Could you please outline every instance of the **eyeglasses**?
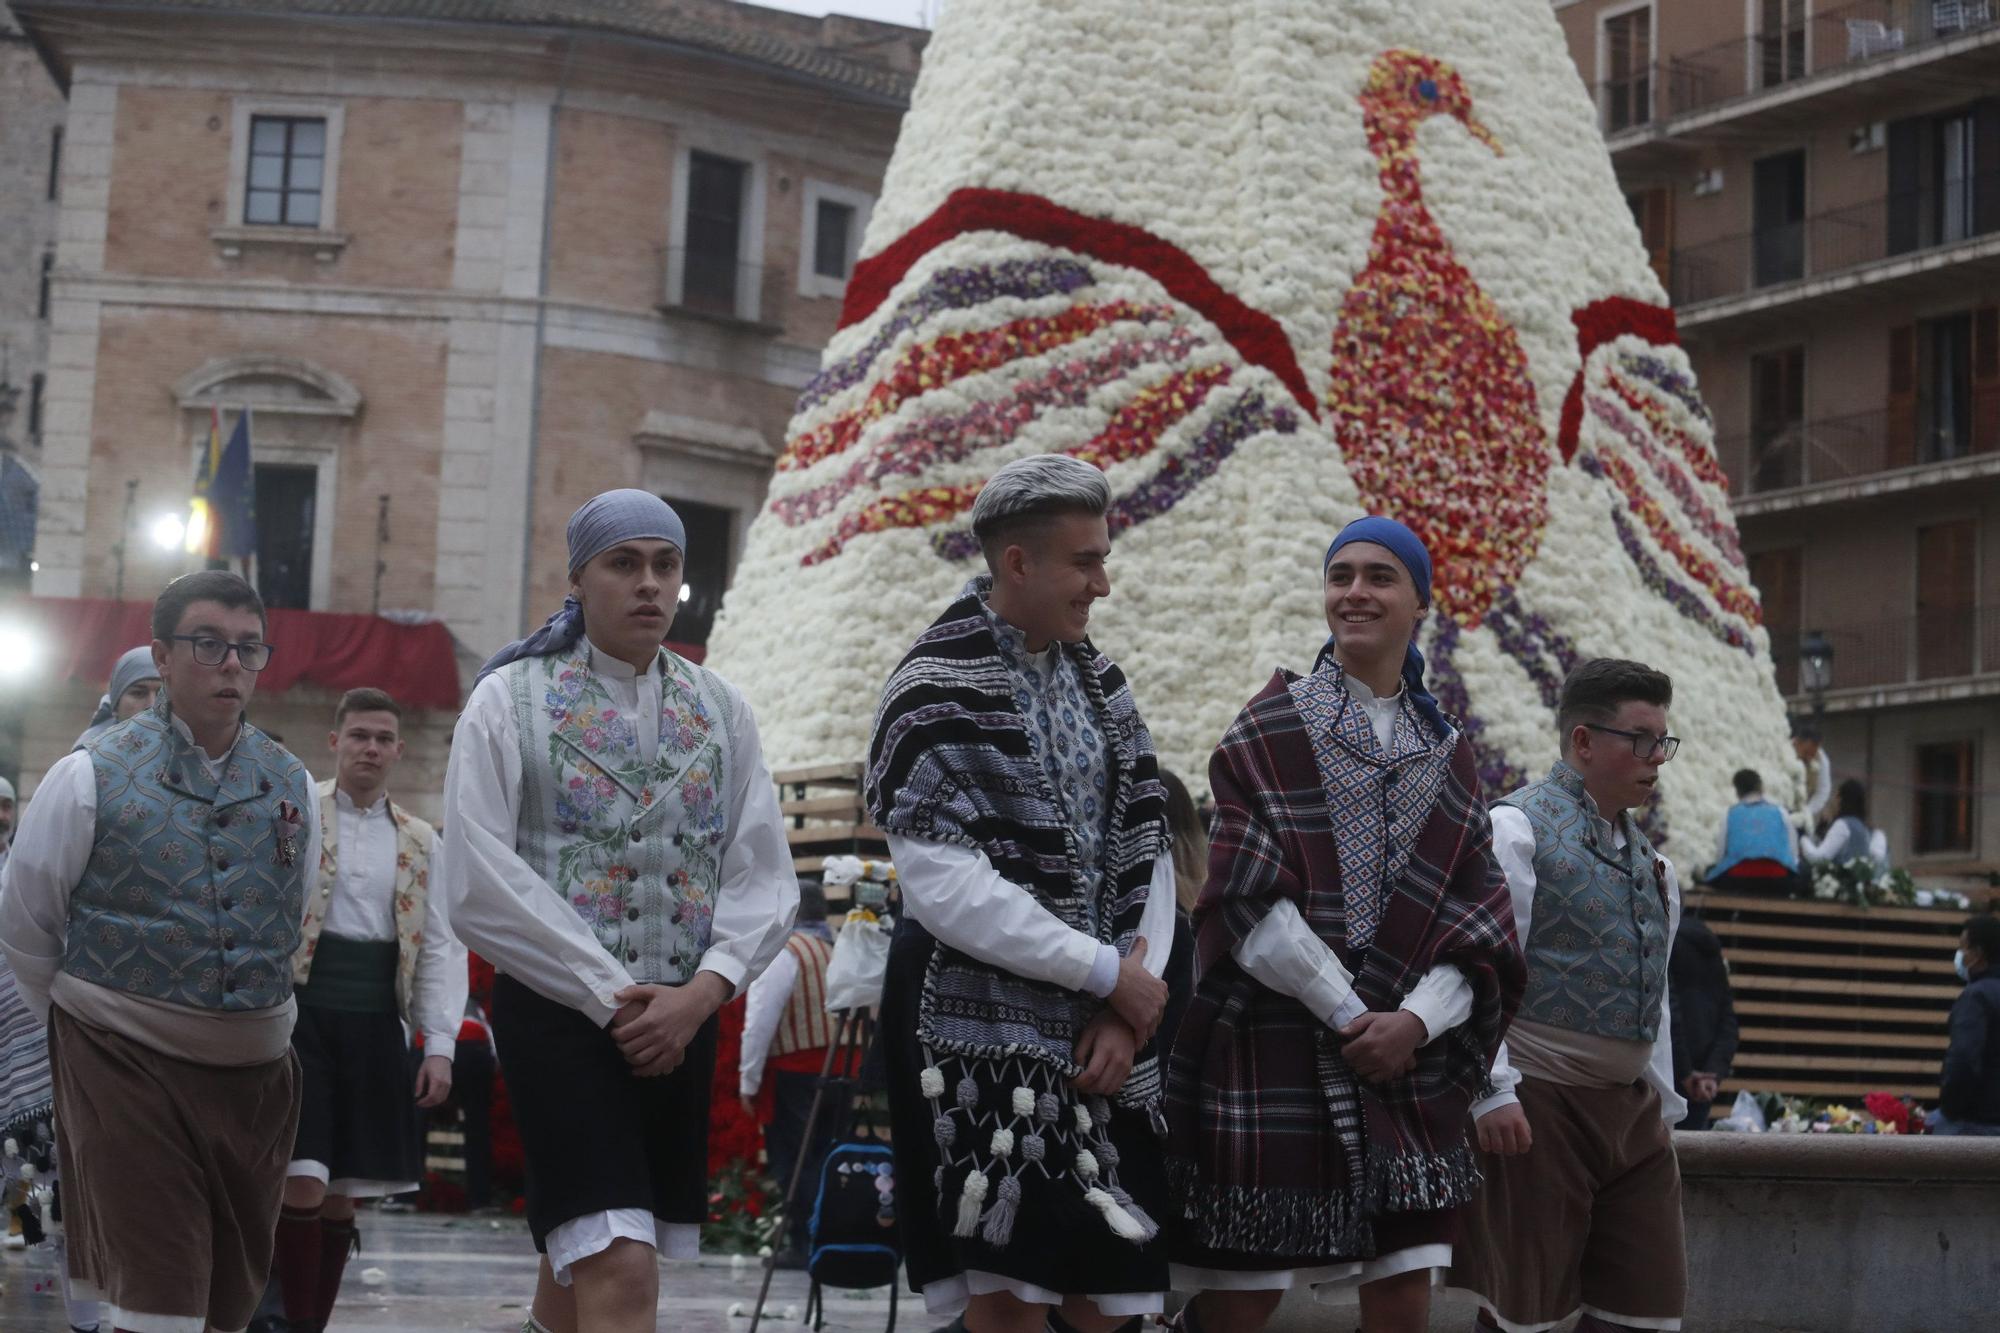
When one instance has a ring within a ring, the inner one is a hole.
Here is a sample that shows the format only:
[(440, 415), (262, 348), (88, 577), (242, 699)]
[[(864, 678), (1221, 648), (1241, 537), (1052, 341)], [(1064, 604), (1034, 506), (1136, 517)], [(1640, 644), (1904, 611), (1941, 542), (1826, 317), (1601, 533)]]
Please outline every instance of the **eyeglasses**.
[(272, 645), (260, 642), (232, 643), (217, 637), (205, 635), (171, 635), (170, 640), (190, 643), (195, 663), (207, 666), (217, 666), (222, 664), (230, 652), (234, 651), (242, 668), (250, 672), (259, 672), (267, 666), (274, 650)]
[(1592, 730), (1626, 737), (1630, 739), (1634, 755), (1641, 760), (1651, 759), (1657, 751), (1662, 761), (1671, 760), (1678, 750), (1680, 738), (1668, 735), (1656, 736), (1652, 733), (1614, 728), (1593, 724), (1583, 724)]

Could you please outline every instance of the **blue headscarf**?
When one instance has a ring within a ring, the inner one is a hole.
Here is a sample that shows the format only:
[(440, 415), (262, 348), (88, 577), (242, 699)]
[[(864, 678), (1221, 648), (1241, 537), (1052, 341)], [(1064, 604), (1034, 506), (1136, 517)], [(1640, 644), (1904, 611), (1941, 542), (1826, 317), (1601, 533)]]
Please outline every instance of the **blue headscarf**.
[[(637, 488), (604, 492), (582, 505), (570, 518), (566, 532), (571, 577), (596, 556), (622, 542), (647, 539), (668, 541), (685, 554), (686, 540), (683, 523), (662, 498)], [(500, 649), (480, 670), (478, 680), (518, 659), (568, 652), (584, 634), (583, 608), (573, 595), (566, 597), (562, 607), (539, 630)]]
[[(1420, 606), (1431, 605), (1433, 568), (1428, 550), (1418, 536), (1399, 521), (1379, 516), (1367, 516), (1347, 524), (1333, 540), (1322, 562), (1323, 575), (1341, 548), (1354, 542), (1370, 542), (1386, 548), (1401, 563), (1413, 581)], [(1412, 704), (1443, 734), (1450, 729), (1435, 698), (1424, 685), (1424, 659), (1413, 639), (1407, 648), (1401, 677)], [(1330, 635), (1321, 660), (1331, 655), (1336, 640)]]
[(158, 679), (160, 675), (149, 644), (134, 648), (121, 655), (114, 666), (107, 689), (86, 729), (78, 738), (73, 748), (81, 748), (100, 735), (117, 721), (117, 703), (126, 690), (135, 684), (148, 679)]

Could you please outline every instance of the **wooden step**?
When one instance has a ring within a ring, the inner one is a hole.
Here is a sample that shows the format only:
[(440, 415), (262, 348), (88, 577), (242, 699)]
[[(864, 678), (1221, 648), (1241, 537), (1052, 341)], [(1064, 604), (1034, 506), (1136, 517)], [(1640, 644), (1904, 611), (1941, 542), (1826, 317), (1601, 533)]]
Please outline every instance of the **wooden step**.
[(1713, 927), (1728, 953), (1730, 938), (1751, 938), (1833, 943), (1860, 949), (1908, 949), (1935, 952), (1943, 941), (1955, 939), (1956, 935), (1869, 931), (1751, 923), (1732, 923)]
[(1938, 1092), (1937, 1082), (1887, 1082), (1883, 1083), (1779, 1078), (1746, 1081), (1733, 1075), (1721, 1082), (1717, 1100), (1718, 1104), (1734, 1100), (1735, 1093), (1748, 1090), (1754, 1094), (1773, 1093), (1850, 1101), (1857, 1109), (1867, 1093), (1880, 1091), (1913, 1098), (1923, 1104), (1935, 1104)]
[(1838, 1057), (1820, 1053), (1794, 1054), (1767, 1054), (1739, 1051), (1733, 1065), (1734, 1072), (1741, 1075), (1745, 1070), (1788, 1069), (1830, 1073), (1854, 1072), (1929, 1075), (1934, 1078), (1941, 1073), (1941, 1060), (1935, 1060), (1874, 1057)]
[(1710, 918), (1731, 911), (1752, 915), (1809, 916), (1825, 921), (1848, 920), (1856, 922), (1900, 922), (1960, 928), (1968, 913), (1961, 909), (1901, 907), (1860, 907), (1821, 900), (1774, 899), (1693, 891), (1686, 895), (1686, 905), (1699, 909), (1712, 928), (1719, 931), (1727, 924)]
[(1841, 955), (1825, 955), (1790, 951), (1725, 949), (1725, 956), (1733, 966), (1738, 963), (1757, 963), (1801, 969), (1850, 970), (1954, 976), (1953, 962), (1949, 957), (1920, 959), (1860, 957)]
[(1962, 989), (1956, 985), (1861, 981), (1848, 979), (1731, 972), (1731, 984), (1734, 991), (1754, 990), (1828, 995), (1847, 994), (1909, 999), (1913, 1001), (1944, 1001), (1936, 1011), (1939, 1020)]
[(885, 835), (872, 825), (864, 823), (831, 824), (809, 825), (787, 830), (787, 842), (793, 846), (814, 846), (835, 842), (865, 842), (886, 848)]
[(844, 785), (859, 786), (863, 776), (863, 765), (859, 763), (834, 763), (773, 772), (773, 779), (779, 786), (822, 785)]
[(865, 818), (865, 808), (857, 792), (845, 795), (784, 799), (780, 801), (781, 815), (803, 818), (834, 816), (852, 821), (858, 817)]
[(1936, 1009), (1928, 1006), (1921, 1009), (1901, 1009), (1877, 1006), (1852, 1006), (1832, 1004), (1809, 1004), (1737, 999), (1733, 1007), (1739, 1016), (1817, 1018), (1859, 1023), (1884, 1023), (1937, 1025), (1941, 1020)]
[(1760, 1043), (1850, 1047), (1864, 1049), (1887, 1047), (1924, 1049), (1945, 1051), (1950, 1041), (1947, 1034), (1882, 1033), (1851, 1031), (1832, 1031), (1795, 1028), (1770, 1028), (1747, 1027), (1739, 1029), (1739, 1040), (1744, 1043)]

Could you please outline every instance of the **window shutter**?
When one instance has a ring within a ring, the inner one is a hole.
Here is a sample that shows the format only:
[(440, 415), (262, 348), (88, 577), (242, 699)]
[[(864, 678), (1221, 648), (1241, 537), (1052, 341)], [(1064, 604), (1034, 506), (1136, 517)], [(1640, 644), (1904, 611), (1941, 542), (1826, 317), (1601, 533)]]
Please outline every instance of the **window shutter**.
[(1983, 306), (1974, 311), (1972, 319), (1971, 379), (1972, 383), (1972, 447), (1975, 452), (1990, 452), (2000, 449), (2000, 306)]

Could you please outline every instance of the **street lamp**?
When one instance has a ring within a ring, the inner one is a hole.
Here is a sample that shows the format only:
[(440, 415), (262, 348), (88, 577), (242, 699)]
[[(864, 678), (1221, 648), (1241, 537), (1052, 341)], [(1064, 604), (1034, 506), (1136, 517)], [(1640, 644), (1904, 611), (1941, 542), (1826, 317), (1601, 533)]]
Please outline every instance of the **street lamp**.
[(1821, 630), (1812, 630), (1805, 635), (1800, 646), (1802, 685), (1811, 696), (1815, 721), (1823, 718), (1825, 709), (1824, 696), (1832, 681), (1833, 646)]

